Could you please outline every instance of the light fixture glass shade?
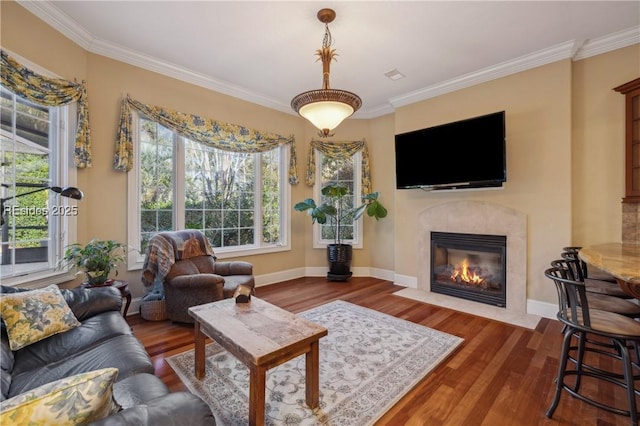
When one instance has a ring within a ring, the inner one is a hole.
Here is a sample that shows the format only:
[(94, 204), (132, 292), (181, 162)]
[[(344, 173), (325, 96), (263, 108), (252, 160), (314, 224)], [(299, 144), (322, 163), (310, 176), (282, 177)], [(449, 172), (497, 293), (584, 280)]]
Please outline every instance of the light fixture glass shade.
[(335, 89), (320, 89), (301, 93), (292, 100), (292, 108), (303, 117), (308, 120), (326, 136), (342, 122), (360, 108), (362, 102), (359, 96), (351, 92)]
[(320, 101), (305, 105), (299, 110), (299, 114), (308, 120), (317, 128), (324, 131), (326, 129), (330, 131), (337, 127), (342, 121), (353, 114), (354, 112), (353, 108), (349, 105), (343, 103), (332, 101)]

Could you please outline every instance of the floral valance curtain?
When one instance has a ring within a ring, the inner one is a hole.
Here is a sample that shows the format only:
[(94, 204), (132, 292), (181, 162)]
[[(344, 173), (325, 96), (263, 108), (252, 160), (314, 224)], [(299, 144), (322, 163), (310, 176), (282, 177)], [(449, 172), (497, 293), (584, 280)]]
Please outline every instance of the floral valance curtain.
[(50, 107), (61, 106), (74, 102), (78, 102), (78, 109), (77, 128), (74, 155), (74, 163), (78, 168), (91, 167), (91, 148), (88, 105), (86, 87), (84, 83), (78, 83), (56, 78), (51, 78), (40, 75), (25, 67), (9, 56), (5, 51), (1, 51), (0, 73), (2, 85), (16, 94), (37, 104)]
[(359, 151), (362, 151), (362, 165), (361, 169), (362, 179), (362, 194), (370, 194), (372, 190), (371, 184), (370, 165), (369, 155), (365, 139), (358, 141), (344, 141), (346, 142), (312, 140), (309, 151), (307, 162), (307, 169), (306, 184), (312, 187), (315, 183), (316, 166), (315, 161), (315, 151), (316, 149), (324, 155), (335, 159), (350, 157)]
[(133, 165), (132, 120), (131, 108), (135, 109), (150, 119), (154, 120), (164, 126), (177, 132), (185, 137), (208, 146), (227, 151), (257, 153), (271, 150), (281, 145), (290, 145), (289, 183), (294, 184), (298, 183), (295, 143), (293, 136), (287, 137), (272, 133), (263, 132), (236, 125), (220, 122), (190, 114), (179, 112), (156, 106), (146, 105), (127, 96), (122, 103), (116, 146), (116, 151), (114, 161), (114, 169), (122, 171), (130, 171)]

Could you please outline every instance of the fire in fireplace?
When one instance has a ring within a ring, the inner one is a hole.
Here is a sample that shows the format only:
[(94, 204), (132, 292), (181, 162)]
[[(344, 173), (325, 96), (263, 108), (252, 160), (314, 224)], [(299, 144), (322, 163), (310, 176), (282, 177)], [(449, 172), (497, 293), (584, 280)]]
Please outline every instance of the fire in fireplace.
[(506, 308), (506, 236), (436, 232), (431, 232), (431, 291)]

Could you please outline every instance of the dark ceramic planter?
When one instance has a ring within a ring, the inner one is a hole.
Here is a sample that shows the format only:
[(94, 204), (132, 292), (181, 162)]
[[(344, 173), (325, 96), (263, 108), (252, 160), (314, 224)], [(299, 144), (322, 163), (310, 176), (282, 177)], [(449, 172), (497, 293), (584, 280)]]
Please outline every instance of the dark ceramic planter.
[(327, 246), (327, 259), (329, 263), (329, 272), (327, 276), (330, 281), (347, 281), (352, 275), (350, 268), (352, 257), (352, 246), (348, 244), (331, 244)]

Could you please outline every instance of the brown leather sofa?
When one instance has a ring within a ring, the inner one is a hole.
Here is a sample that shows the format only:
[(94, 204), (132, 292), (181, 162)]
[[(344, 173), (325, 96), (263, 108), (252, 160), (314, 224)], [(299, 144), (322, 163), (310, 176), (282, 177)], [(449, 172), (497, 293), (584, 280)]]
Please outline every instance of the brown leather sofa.
[[(215, 426), (216, 422), (210, 409), (201, 398), (188, 392), (171, 392), (154, 373), (153, 363), (142, 344), (133, 334), (131, 329), (120, 313), (122, 299), (119, 291), (112, 287), (90, 289), (82, 288), (61, 291), (67, 303), (81, 325), (68, 331), (56, 334), (16, 351), (10, 349), (4, 322), (0, 328), (0, 402), (50, 382), (78, 374), (110, 367), (118, 369), (118, 376), (113, 388), (113, 397), (122, 410), (93, 423), (102, 426), (123, 426), (206, 425)], [(0, 285), (0, 293), (12, 293), (24, 290)]]
[(150, 239), (142, 279), (143, 283), (149, 288), (151, 283), (161, 280), (164, 294), (166, 314), (169, 319), (176, 322), (194, 323), (193, 319), (188, 314), (188, 308), (194, 306), (212, 302), (232, 297), (239, 285), (250, 288), (253, 293), (255, 286), (252, 264), (244, 261), (217, 261), (209, 242), (200, 231), (192, 230), (164, 232), (155, 235)]

